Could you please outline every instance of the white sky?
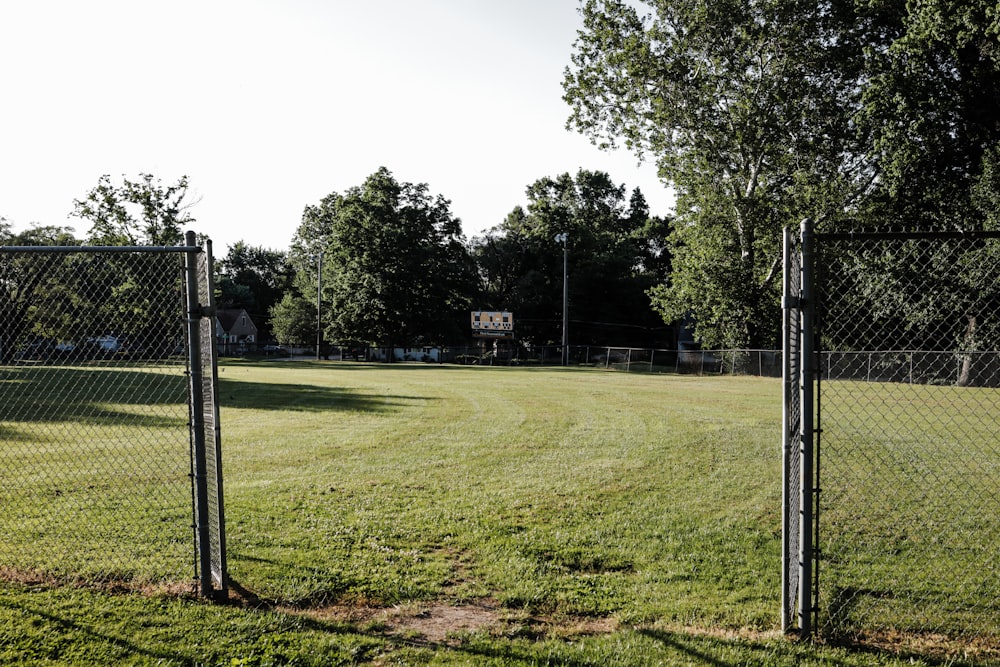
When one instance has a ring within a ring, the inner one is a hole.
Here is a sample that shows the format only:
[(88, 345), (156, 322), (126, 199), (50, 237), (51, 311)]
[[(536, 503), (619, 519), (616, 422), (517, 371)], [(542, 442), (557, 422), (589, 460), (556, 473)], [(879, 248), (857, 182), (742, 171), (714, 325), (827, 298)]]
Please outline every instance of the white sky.
[(195, 199), (193, 229), (211, 237), (219, 257), (236, 241), (286, 250), (305, 206), (359, 184), (383, 164), (401, 181), (427, 183), (431, 193), (446, 196), (469, 237), (500, 223), (511, 208), (525, 203), (524, 188), (539, 178), (584, 168), (606, 170), (615, 182), (642, 188), (654, 214), (667, 214), (673, 201), (649, 163), (638, 167), (632, 154), (599, 152), (584, 136), (563, 129), (570, 109), (562, 99), (561, 82), (580, 20), (573, 0), (0, 0), (0, 214), (21, 230), (33, 222), (73, 226), (79, 237), (88, 231), (84, 222), (67, 218), (74, 199), (82, 198), (106, 172), (116, 181), (149, 171), (169, 185), (186, 173)]

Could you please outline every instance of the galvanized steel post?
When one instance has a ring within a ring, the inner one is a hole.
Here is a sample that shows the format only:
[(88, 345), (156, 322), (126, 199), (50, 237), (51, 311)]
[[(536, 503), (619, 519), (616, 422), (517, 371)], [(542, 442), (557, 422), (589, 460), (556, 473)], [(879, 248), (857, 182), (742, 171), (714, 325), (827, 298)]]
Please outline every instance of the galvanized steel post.
[(190, 419), (192, 458), (193, 492), (195, 504), (195, 523), (194, 527), (198, 553), (199, 579), (200, 592), (202, 596), (212, 596), (212, 584), (209, 513), (208, 505), (207, 464), (203, 396), (202, 392), (203, 370), (200, 351), (201, 347), (200, 335), (201, 319), (203, 315), (199, 298), (198, 277), (198, 250), (195, 246), (196, 240), (194, 232), (186, 233), (186, 245), (189, 249), (185, 254), (186, 300)]
[(798, 624), (802, 636), (811, 634), (814, 609), (812, 587), (814, 550), (813, 539), (813, 488), (814, 384), (817, 370), (814, 355), (815, 298), (813, 269), (814, 265), (814, 237), (811, 219), (804, 219), (801, 225), (801, 337), (800, 348), (801, 356), (800, 409), (801, 413), (800, 450), (800, 468), (799, 565), (799, 593)]

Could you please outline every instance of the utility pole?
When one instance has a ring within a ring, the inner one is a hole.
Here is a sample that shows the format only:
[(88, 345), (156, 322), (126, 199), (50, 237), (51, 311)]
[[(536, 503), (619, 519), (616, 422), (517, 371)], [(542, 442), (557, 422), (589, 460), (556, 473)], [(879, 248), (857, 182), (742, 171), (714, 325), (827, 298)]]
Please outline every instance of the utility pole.
[(319, 251), (316, 257), (317, 261), (317, 319), (316, 360), (321, 360), (322, 332), (322, 278), (323, 252)]
[(564, 252), (563, 263), (563, 296), (562, 319), (562, 366), (568, 366), (569, 362), (568, 335), (568, 288), (567, 271), (568, 249), (568, 234), (564, 232), (555, 236), (555, 240), (562, 243)]

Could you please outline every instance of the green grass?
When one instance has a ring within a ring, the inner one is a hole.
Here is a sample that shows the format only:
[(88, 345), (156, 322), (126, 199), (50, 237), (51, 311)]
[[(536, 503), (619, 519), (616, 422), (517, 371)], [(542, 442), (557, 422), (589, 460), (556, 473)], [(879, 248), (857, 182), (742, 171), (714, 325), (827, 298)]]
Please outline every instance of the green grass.
[(941, 634), (1000, 645), (1000, 622), (995, 611), (1000, 602), (1000, 580), (992, 574), (1000, 570), (1000, 556), (995, 548), (1000, 536), (1000, 508), (995, 490), (1000, 486), (1000, 448), (997, 443), (996, 414), (1000, 407), (1000, 394), (996, 389), (878, 383), (830, 382), (823, 384), (823, 511), (821, 525), (825, 557), (822, 565), (828, 632), (849, 632), (858, 627), (868, 633)]
[(0, 375), (4, 419), (0, 449), (0, 532), (0, 557), (4, 566), (18, 569), (19, 577), (73, 579), (146, 585), (190, 578), (192, 553), (190, 521), (190, 449), (187, 431), (186, 380), (181, 366), (140, 366), (128, 369), (94, 366), (60, 367), (41, 365), (2, 369)]
[[(225, 364), (220, 371), (229, 563), (236, 603), (222, 606), (162, 593), (115, 593), (104, 588), (9, 582), (0, 587), (0, 663), (107, 664), (316, 665), (338, 664), (647, 665), (938, 665), (932, 658), (792, 643), (778, 636), (780, 557), (780, 385), (775, 379), (701, 378), (571, 369), (284, 362)], [(75, 417), (101, 432), (119, 427), (104, 421), (106, 414), (140, 411), (126, 401)], [(33, 451), (31, 426), (5, 423), (3, 447)], [(144, 417), (134, 428), (138, 432), (167, 432), (173, 427)], [(123, 567), (90, 553), (87, 565), (96, 572)]]

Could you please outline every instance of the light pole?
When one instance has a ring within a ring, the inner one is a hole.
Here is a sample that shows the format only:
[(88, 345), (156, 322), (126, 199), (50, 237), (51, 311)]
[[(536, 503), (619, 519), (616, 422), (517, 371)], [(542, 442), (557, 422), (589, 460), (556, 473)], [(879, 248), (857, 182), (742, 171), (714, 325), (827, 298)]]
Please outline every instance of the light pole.
[(564, 252), (563, 271), (563, 296), (562, 319), (562, 366), (568, 366), (569, 357), (568, 344), (568, 282), (567, 278), (568, 238), (568, 234), (564, 232), (555, 236), (555, 240), (562, 243)]
[(321, 250), (316, 256), (317, 264), (317, 313), (316, 346), (316, 361), (321, 360), (322, 330), (322, 322), (321, 318), (322, 312), (322, 275), (323, 253)]

